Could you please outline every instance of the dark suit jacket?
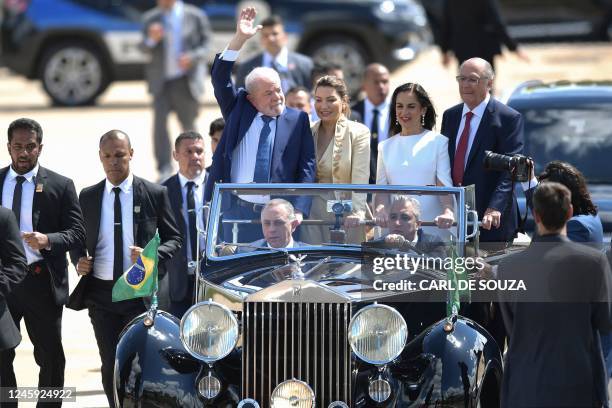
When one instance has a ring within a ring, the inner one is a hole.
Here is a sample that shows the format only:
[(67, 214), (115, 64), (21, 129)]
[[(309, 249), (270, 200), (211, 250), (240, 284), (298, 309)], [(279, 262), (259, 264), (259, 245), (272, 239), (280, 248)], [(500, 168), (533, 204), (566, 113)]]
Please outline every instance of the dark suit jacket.
[(503, 44), (512, 51), (516, 50), (517, 44), (509, 35), (501, 16), (497, 0), (444, 0), (444, 15), (439, 34), (440, 46), (443, 52), (452, 51), (460, 62), (473, 57), (479, 57), (491, 61), (495, 55), (501, 54), (501, 45)]
[(601, 348), (596, 334), (597, 330), (608, 331), (612, 325), (611, 304), (611, 271), (604, 254), (583, 245), (576, 244), (559, 235), (548, 235), (536, 238), (524, 252), (508, 257), (499, 264), (498, 279), (523, 279), (527, 290), (519, 292), (500, 291), (500, 307), (509, 336), (509, 342), (502, 386), (502, 407), (574, 407), (601, 406), (606, 399), (606, 381)]
[[(481, 220), (487, 207), (499, 210), (502, 214), (500, 228), (480, 231), (480, 240), (484, 242), (502, 242), (510, 240), (513, 236), (518, 226), (518, 206), (515, 195), (512, 190), (510, 174), (505, 172), (484, 171), (483, 164), (486, 150), (509, 155), (522, 153), (523, 147), (523, 119), (520, 113), (496, 100), (491, 98), (480, 123), (468, 156), (462, 185), (475, 185), (476, 205), (479, 217)], [(463, 104), (459, 104), (445, 111), (443, 115), (441, 133), (449, 138), (448, 150), (452, 168), (454, 162), (457, 133), (460, 126)]]
[[(159, 261), (161, 265), (170, 258), (180, 248), (182, 241), (169, 200), (166, 188), (134, 176), (133, 185), (133, 206), (135, 210), (133, 214), (134, 244), (143, 249), (159, 229), (161, 243), (158, 249)], [(98, 183), (82, 190), (79, 197), (85, 221), (86, 233), (86, 244), (71, 253), (72, 262), (76, 264), (79, 258), (88, 254), (95, 259), (100, 225), (102, 201), (105, 184), (105, 179)], [(93, 272), (82, 277), (70, 297), (69, 308), (80, 310), (86, 307), (88, 283), (93, 275)], [(157, 270), (162, 273), (163, 267)]]
[[(183, 19), (181, 24), (182, 42), (183, 52), (191, 56), (193, 61), (193, 67), (186, 73), (189, 83), (189, 89), (194, 99), (199, 100), (204, 92), (204, 81), (206, 73), (206, 60), (208, 53), (207, 46), (211, 36), (210, 24), (202, 10), (190, 4), (183, 3)], [(162, 91), (165, 80), (165, 48), (163, 39), (151, 48), (146, 43), (149, 26), (154, 23), (161, 23), (163, 18), (163, 11), (157, 7), (146, 13), (143, 17), (143, 41), (140, 45), (140, 49), (151, 56), (151, 61), (145, 66), (145, 71), (149, 92), (155, 95)]]
[[(186, 248), (189, 243), (185, 240), (184, 244), (174, 254), (161, 268), (168, 274), (169, 292), (171, 301), (180, 301), (184, 299), (187, 294), (188, 281), (187, 278), (187, 252)], [(180, 182), (177, 173), (162, 183), (167, 189), (170, 202), (180, 235), (186, 238), (188, 227), (185, 222), (183, 211), (183, 200)]]
[[(313, 61), (308, 56), (294, 52), (289, 52), (288, 55), (287, 79), (289, 83), (289, 87), (298, 86), (302, 86), (308, 89), (312, 87), (311, 75), (313, 67)], [(242, 63), (237, 67), (236, 78), (236, 87), (245, 87), (245, 77), (255, 68), (263, 65), (263, 53), (261, 53)]]
[[(32, 206), (32, 221), (34, 230), (47, 235), (51, 246), (50, 250), (41, 250), (40, 252), (50, 272), (53, 296), (57, 305), (64, 305), (68, 299), (68, 281), (66, 252), (82, 246), (85, 240), (85, 233), (82, 214), (72, 180), (52, 171), (40, 166), (36, 179), (36, 186)], [(0, 170), (0, 201), (1, 199), (2, 189), (9, 167)]]
[[(236, 90), (231, 81), (231, 70), (234, 62), (220, 60), (218, 54), (213, 65), (211, 74), (215, 95), (226, 123), (220, 142), (214, 154), (205, 192), (205, 200), (209, 201), (212, 196), (213, 188), (215, 183), (231, 183), (231, 171), (232, 153), (245, 135), (258, 112), (252, 104), (246, 99), (247, 93), (243, 88)], [(271, 183), (313, 183), (315, 179), (315, 160), (314, 143), (307, 114), (290, 108), (286, 108), (277, 119), (276, 131), (271, 164), (270, 179)], [(294, 206), (308, 216), (311, 201), (306, 197), (297, 197), (294, 201)], [(225, 200), (225, 205), (230, 205), (229, 200)]]
[(6, 298), (18, 283), (22, 281), (26, 274), (26, 268), (27, 262), (23, 247), (23, 242), (20, 236), (20, 232), (14, 215), (12, 211), (0, 206), (0, 351), (18, 346), (21, 339), (20, 333), (15, 324), (7, 305)]

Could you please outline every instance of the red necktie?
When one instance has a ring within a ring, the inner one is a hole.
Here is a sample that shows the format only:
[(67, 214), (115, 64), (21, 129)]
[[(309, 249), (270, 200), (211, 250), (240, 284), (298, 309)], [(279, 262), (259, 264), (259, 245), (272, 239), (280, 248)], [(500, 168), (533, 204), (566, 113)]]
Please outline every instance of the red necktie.
[(465, 116), (465, 123), (464, 128), (461, 134), (454, 158), (452, 173), (453, 184), (456, 186), (460, 186), (463, 181), (465, 162), (467, 152), (470, 130), (470, 123), (472, 118), (474, 114), (470, 111), (468, 111)]

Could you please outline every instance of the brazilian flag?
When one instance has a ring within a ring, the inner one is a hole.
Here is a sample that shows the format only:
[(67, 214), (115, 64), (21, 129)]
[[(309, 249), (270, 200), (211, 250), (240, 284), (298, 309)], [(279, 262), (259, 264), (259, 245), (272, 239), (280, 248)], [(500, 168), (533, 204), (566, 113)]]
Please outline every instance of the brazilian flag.
[(158, 265), (158, 248), (160, 244), (160, 238), (157, 231), (155, 235), (148, 243), (134, 265), (127, 269), (114, 285), (112, 291), (112, 301), (116, 302), (129, 299), (148, 296), (152, 296), (157, 289)]

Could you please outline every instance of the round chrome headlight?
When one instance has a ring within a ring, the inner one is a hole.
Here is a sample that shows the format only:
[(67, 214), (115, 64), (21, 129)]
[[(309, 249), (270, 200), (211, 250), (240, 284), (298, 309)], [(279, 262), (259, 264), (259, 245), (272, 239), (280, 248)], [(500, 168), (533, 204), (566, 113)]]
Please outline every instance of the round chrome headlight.
[(385, 401), (390, 397), (391, 393), (391, 387), (388, 381), (382, 378), (378, 378), (370, 382), (368, 389), (369, 397), (376, 402), (381, 403)]
[(180, 337), (183, 344), (189, 353), (207, 363), (211, 363), (221, 359), (229, 354), (234, 348), (237, 342), (239, 334), (239, 328), (237, 320), (231, 311), (223, 305), (210, 301), (206, 301), (197, 304), (191, 307), (185, 314), (181, 320), (180, 329)]
[(220, 380), (210, 374), (201, 378), (198, 384), (198, 391), (204, 398), (209, 399), (213, 399), (218, 395), (221, 390), (221, 385)]
[(313, 391), (308, 384), (302, 381), (291, 379), (283, 382), (276, 387), (272, 393), (271, 398), (271, 408), (310, 408), (314, 407), (315, 401), (315, 396)]
[(366, 307), (358, 311), (352, 319), (349, 325), (349, 342), (352, 350), (359, 358), (369, 363), (379, 365), (385, 364), (393, 360), (399, 356), (405, 346), (408, 334), (406, 322), (397, 310), (385, 305), (374, 304)]

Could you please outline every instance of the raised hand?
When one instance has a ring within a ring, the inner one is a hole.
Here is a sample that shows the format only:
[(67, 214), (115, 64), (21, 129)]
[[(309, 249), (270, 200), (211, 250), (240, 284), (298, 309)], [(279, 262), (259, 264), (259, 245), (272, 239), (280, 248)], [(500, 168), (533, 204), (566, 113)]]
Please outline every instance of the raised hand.
[(254, 7), (248, 7), (241, 10), (237, 23), (236, 34), (237, 34), (246, 39), (253, 37), (262, 27), (261, 25), (254, 25), (255, 18), (257, 13)]

